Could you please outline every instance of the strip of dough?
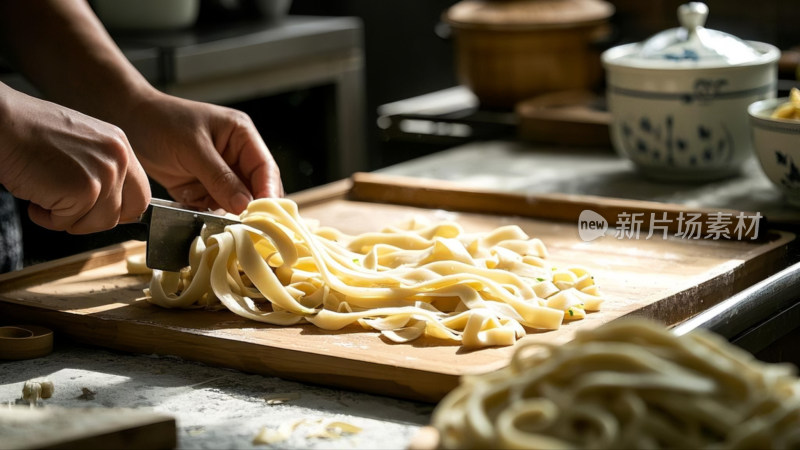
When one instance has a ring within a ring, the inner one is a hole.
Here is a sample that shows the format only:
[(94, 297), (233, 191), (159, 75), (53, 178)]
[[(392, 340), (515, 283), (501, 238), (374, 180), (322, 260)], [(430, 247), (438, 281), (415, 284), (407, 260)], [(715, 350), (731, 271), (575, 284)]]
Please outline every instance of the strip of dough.
[(228, 226), (222, 233), (197, 236), (190, 255), (190, 265), (179, 274), (154, 271), (150, 287), (145, 291), (150, 302), (168, 308), (224, 308), (249, 319), (281, 326), (307, 322), (332, 331), (356, 324), (379, 331), (394, 342), (405, 342), (424, 336), (459, 342), (466, 347), (511, 345), (526, 333), (525, 329), (557, 329), (564, 320), (583, 319), (586, 310), (598, 310), (603, 300), (590, 274), (580, 267), (555, 270), (546, 263), (547, 251), (542, 241), (528, 236), (518, 226), (503, 226), (487, 233), (468, 234), (455, 221), (431, 225), (413, 222), (406, 227), (390, 227), (382, 231), (350, 236), (331, 228), (313, 229), (300, 215), (296, 204), (289, 199), (261, 199), (253, 201), (240, 217), (242, 223)]
[(523, 343), (516, 348), (511, 362), (507, 367), (487, 374), (465, 377), (459, 386), (442, 400), (433, 413), (432, 424), (439, 432), (439, 448), (591, 448), (610, 449), (633, 448), (800, 448), (800, 383), (794, 366), (787, 364), (766, 364), (704, 329), (678, 337), (660, 325), (640, 319), (618, 319), (593, 330), (579, 332), (573, 341), (559, 346)]

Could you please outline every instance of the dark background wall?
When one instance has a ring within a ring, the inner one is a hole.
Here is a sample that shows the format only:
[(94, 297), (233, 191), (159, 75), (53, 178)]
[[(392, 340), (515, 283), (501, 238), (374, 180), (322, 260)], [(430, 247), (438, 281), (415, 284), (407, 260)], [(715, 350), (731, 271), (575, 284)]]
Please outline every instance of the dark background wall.
[[(800, 29), (796, 26), (800, 18), (800, 3), (796, 0), (705, 0), (710, 12), (707, 27), (727, 32), (747, 40), (758, 40), (771, 43), (783, 49), (790, 48), (800, 44)], [(627, 39), (640, 40), (660, 30), (677, 26), (676, 12), (679, 5), (688, 2), (685, 0), (610, 0), (617, 10), (614, 20)]]
[(413, 145), (398, 147), (384, 141), (376, 124), (378, 106), (390, 102), (407, 98), (457, 85), (454, 68), (452, 42), (440, 31), (441, 14), (457, 0), (293, 0), (291, 14), (356, 16), (362, 19), (364, 28), (365, 73), (366, 83), (366, 107), (365, 130), (368, 146), (370, 169), (375, 169), (419, 155), (426, 151)]
[(321, 15), (343, 15), (360, 17), (363, 21), (365, 46), (368, 113), (373, 113), (378, 105), (455, 85), (451, 42), (437, 35), (436, 28), (442, 13), (456, 0), (294, 0), (291, 10), (292, 14)]

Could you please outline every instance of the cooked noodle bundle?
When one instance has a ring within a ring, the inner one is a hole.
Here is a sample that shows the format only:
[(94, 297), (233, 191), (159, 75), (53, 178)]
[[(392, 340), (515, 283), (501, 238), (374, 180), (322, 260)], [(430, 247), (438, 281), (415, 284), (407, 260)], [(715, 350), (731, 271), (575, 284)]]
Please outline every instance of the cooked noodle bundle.
[(573, 341), (560, 346), (521, 344), (507, 367), (492, 373), (467, 378), (438, 405), (433, 415), (432, 424), (439, 432), (441, 448), (525, 448), (529, 449), (580, 448), (620, 449), (673, 448), (697, 449), (704, 448), (800, 448), (800, 386), (794, 366), (764, 363), (712, 333), (701, 329), (679, 338), (659, 325), (639, 319), (619, 319), (591, 331), (579, 332)]
[(380, 232), (349, 236), (329, 227), (313, 230), (300, 216), (296, 204), (288, 199), (262, 199), (253, 201), (240, 217), (242, 224), (228, 226), (222, 233), (198, 237), (193, 244), (189, 266), (179, 273), (155, 271), (146, 294), (150, 302), (168, 308), (224, 308), (249, 319), (277, 325), (289, 325), (306, 322), (331, 331), (356, 323), (366, 328), (377, 330), (393, 341), (406, 342), (424, 335), (458, 342), (467, 347), (511, 345), (525, 333), (525, 328), (557, 329), (564, 320), (585, 318), (585, 311), (598, 310), (602, 300), (591, 275), (581, 268), (555, 269), (546, 262), (547, 251), (541, 240), (528, 237), (518, 226), (504, 226), (487, 233), (467, 234), (453, 221), (431, 225), (412, 221), (406, 228), (389, 228)]

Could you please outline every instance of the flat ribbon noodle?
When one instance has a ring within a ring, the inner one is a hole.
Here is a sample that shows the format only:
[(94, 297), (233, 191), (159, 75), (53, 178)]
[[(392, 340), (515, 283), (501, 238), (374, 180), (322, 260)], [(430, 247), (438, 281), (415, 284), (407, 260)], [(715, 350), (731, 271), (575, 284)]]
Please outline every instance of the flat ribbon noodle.
[(603, 301), (591, 276), (581, 267), (553, 269), (545, 260), (547, 251), (542, 240), (531, 238), (516, 225), (503, 226), (487, 233), (468, 234), (455, 221), (430, 225), (416, 220), (403, 227), (388, 227), (382, 231), (350, 236), (330, 227), (313, 229), (300, 215), (296, 204), (288, 199), (261, 199), (251, 202), (239, 218), (242, 223), (227, 226), (223, 232), (209, 235), (203, 233), (195, 240), (189, 266), (178, 274), (154, 271), (149, 288), (145, 290), (148, 301), (166, 308), (223, 307), (247, 319), (278, 325), (309, 323), (332, 331), (356, 324), (379, 331), (394, 342), (405, 342), (425, 336), (457, 342), (466, 347), (509, 346), (526, 334), (526, 328), (550, 330), (559, 328), (563, 321), (585, 318), (585, 310), (597, 310)]

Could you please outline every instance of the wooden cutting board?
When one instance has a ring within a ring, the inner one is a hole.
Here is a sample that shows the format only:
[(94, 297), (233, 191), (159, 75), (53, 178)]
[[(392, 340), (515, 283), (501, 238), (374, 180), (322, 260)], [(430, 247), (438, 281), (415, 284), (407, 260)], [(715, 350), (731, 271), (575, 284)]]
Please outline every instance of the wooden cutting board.
[[(94, 345), (145, 354), (174, 355), (195, 361), (306, 382), (425, 401), (437, 401), (457, 385), (460, 375), (488, 371), (505, 365), (514, 347), (464, 351), (457, 346), (426, 338), (409, 344), (392, 344), (376, 333), (356, 327), (334, 332), (319, 330), (310, 325), (278, 327), (251, 322), (228, 312), (167, 310), (146, 303), (142, 293), (149, 277), (126, 274), (125, 257), (144, 251), (143, 243), (130, 242), (38, 265), (0, 277), (0, 317), (8, 321), (45, 324), (60, 334)], [(582, 264), (591, 271), (607, 299), (602, 311), (589, 314), (585, 320), (570, 322), (555, 331), (532, 331), (524, 340), (556, 343), (568, 341), (577, 330), (594, 327), (619, 317), (635, 314), (675, 325), (776, 271), (794, 234), (760, 229), (760, 240), (692, 240), (676, 238), (618, 239), (610, 235), (585, 243), (578, 235), (577, 216), (588, 207), (602, 215), (639, 211), (681, 212), (678, 206), (576, 196), (553, 195), (528, 197), (472, 190), (432, 180), (412, 180), (361, 173), (348, 180), (292, 196), (301, 207), (301, 215), (349, 233), (375, 231), (417, 215), (434, 220), (457, 220), (467, 232), (488, 231), (504, 224), (515, 224), (544, 241), (555, 264)]]

